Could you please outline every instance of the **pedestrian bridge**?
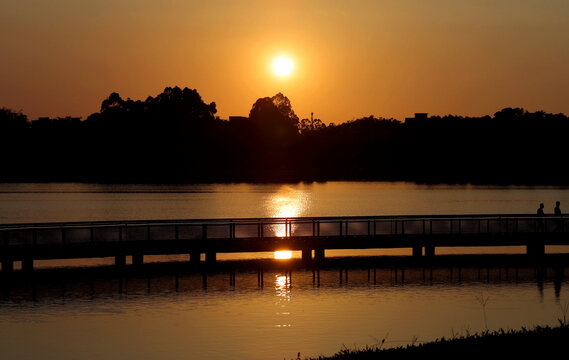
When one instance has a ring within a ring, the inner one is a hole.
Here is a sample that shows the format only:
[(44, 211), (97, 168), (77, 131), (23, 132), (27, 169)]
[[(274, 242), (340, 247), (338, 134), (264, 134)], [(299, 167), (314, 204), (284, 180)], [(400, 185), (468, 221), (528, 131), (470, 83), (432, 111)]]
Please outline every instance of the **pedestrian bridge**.
[(569, 217), (559, 216), (536, 217), (532, 215), (452, 215), (340, 217), (256, 218), (90, 222), (15, 224), (0, 224), (0, 258), (3, 271), (12, 272), (14, 261), (21, 261), (23, 270), (32, 270), (34, 260), (115, 257), (115, 263), (119, 266), (126, 264), (126, 257), (131, 255), (133, 264), (142, 264), (145, 255), (189, 254), (189, 262), (199, 262), (203, 253), (207, 262), (215, 262), (217, 253), (261, 252), (285, 250), (302, 251), (302, 258), (306, 261), (323, 261), (326, 249), (378, 249), (411, 248), (414, 257), (434, 256), (436, 247), (473, 247), (526, 246), (528, 255), (537, 256), (544, 254), (546, 245), (569, 245)]

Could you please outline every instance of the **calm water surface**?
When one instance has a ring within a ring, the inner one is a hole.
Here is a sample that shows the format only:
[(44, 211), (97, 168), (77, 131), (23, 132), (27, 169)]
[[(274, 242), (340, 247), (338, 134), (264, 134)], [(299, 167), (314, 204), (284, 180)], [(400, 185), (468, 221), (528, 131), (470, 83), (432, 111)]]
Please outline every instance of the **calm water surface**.
[(0, 184), (0, 223), (27, 222), (164, 219), (219, 218), (293, 216), (350, 216), (430, 214), (496, 214), (511, 213), (516, 214), (535, 213), (540, 202), (544, 202), (546, 212), (552, 213), (556, 200), (569, 209), (569, 188), (545, 187), (503, 187), (442, 185), (432, 186), (407, 183), (354, 182), (328, 182), (304, 184), (218, 184), (167, 186), (151, 185), (44, 184)]
[[(537, 276), (535, 269), (519, 269), (506, 266), (500, 268), (463, 269), (459, 279), (456, 269), (435, 269), (433, 277), (419, 269), (406, 271), (404, 284), (391, 269), (378, 269), (374, 277), (365, 269), (351, 271), (347, 283), (345, 276), (340, 280), (338, 270), (322, 270), (317, 284), (311, 271), (264, 273), (264, 286), (259, 286), (257, 273), (237, 273), (235, 285), (230, 284), (228, 274), (212, 274), (204, 288), (202, 275), (186, 274), (174, 280), (174, 275), (152, 276), (148, 279), (93, 279), (66, 281), (55, 279), (34, 284), (3, 285), (0, 301), (0, 347), (3, 359), (272, 359), (295, 358), (298, 351), (303, 356), (331, 354), (345, 347), (373, 345), (384, 339), (391, 346), (490, 329), (556, 324), (569, 300), (563, 269), (547, 269), (542, 276)], [(307, 216), (430, 214), (475, 214), (534, 213), (540, 202), (544, 202), (547, 212), (552, 213), (555, 201), (569, 207), (569, 189), (545, 187), (428, 186), (405, 183), (375, 183), (330, 182), (326, 183), (257, 185), (247, 184), (177, 186), (68, 184), (0, 184), (0, 223), (68, 221)], [(269, 257), (273, 254), (256, 254)]]

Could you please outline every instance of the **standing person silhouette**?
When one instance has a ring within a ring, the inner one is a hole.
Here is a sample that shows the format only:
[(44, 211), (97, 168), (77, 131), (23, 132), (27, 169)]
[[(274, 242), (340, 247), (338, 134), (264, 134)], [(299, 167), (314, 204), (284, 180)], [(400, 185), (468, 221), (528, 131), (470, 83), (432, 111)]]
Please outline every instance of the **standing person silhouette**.
[[(537, 221), (537, 232), (541, 232), (544, 231), (544, 223), (543, 219), (538, 218)], [(545, 216), (544, 209), (544, 204), (542, 203), (541, 202), (537, 211), (537, 215), (538, 217), (542, 217)]]
[[(560, 201), (556, 201), (556, 205), (554, 209), (554, 215), (560, 217), (562, 215), (560, 207)], [(563, 220), (561, 219), (557, 219), (556, 222), (556, 226), (555, 231), (560, 231), (562, 230)]]

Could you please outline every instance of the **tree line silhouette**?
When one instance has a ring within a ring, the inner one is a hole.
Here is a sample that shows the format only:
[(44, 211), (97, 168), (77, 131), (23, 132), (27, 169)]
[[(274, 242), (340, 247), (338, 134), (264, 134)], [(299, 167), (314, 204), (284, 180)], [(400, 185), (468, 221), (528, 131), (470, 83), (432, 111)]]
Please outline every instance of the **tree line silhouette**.
[(300, 119), (294, 112), (289, 99), (280, 92), (272, 97), (259, 98), (253, 105), (248, 116), (219, 119), (214, 101), (207, 105), (195, 89), (167, 87), (161, 94), (143, 100), (122, 99), (119, 94), (113, 93), (102, 102), (100, 111), (82, 120), (78, 118), (40, 118), (30, 122), (25, 114), (4, 108), (0, 108), (0, 150), (2, 155), (1, 182), (58, 181), (121, 183), (270, 182), (349, 180), (415, 181), (424, 183), (536, 184), (569, 185), (569, 174), (564, 168), (568, 152), (566, 141), (569, 130), (569, 119), (563, 114), (552, 114), (539, 111), (531, 113), (520, 108), (505, 108), (490, 116), (477, 117), (416, 115), (403, 121), (370, 116), (335, 125), (325, 125), (320, 119), (308, 118)]

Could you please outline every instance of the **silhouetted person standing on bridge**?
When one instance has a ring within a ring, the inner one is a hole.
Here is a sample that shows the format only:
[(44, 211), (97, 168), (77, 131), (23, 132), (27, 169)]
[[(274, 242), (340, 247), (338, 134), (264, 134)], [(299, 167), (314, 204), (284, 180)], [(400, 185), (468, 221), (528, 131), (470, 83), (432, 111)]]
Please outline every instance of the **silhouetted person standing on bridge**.
[[(554, 215), (558, 217), (561, 217), (562, 213), (561, 214), (560, 203), (559, 201), (556, 201), (556, 205), (554, 209)], [(564, 220), (560, 219), (557, 219), (556, 222), (556, 226), (555, 231), (561, 231), (563, 223), (561, 222)]]
[(561, 215), (560, 202), (558, 201), (556, 201), (556, 205), (554, 209), (554, 215), (557, 216), (561, 216), (562, 214)]
[[(543, 219), (539, 218), (537, 220), (537, 231), (540, 232), (544, 231), (544, 223)], [(542, 203), (541, 202), (537, 211), (537, 215), (538, 217), (542, 217), (545, 216), (544, 210), (544, 204)]]

